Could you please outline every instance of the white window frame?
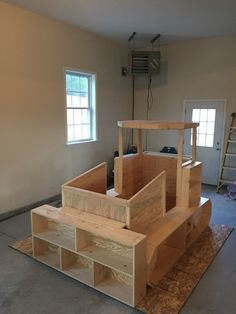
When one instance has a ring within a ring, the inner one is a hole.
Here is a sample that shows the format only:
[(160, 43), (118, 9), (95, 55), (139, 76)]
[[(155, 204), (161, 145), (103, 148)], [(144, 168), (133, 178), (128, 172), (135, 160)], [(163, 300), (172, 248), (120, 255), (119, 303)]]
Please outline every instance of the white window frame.
[[(78, 69), (64, 68), (64, 78), (65, 110), (65, 117), (66, 139), (66, 145), (71, 145), (97, 141), (97, 128), (96, 119), (97, 121), (96, 112), (96, 73), (94, 73)], [(70, 109), (77, 109), (75, 108), (81, 109), (85, 109), (90, 111), (90, 134), (91, 134), (90, 138), (70, 141), (68, 139), (68, 131), (67, 114), (67, 110)], [(88, 107), (67, 107), (67, 99), (66, 78), (66, 74), (69, 74), (87, 77), (88, 79)]]

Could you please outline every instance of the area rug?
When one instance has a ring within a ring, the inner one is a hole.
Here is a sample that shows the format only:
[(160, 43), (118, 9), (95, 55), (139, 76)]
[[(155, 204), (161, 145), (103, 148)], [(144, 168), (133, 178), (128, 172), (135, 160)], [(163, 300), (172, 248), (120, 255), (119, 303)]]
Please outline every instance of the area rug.
[[(147, 294), (142, 301), (138, 304), (136, 308), (148, 314), (174, 314), (179, 312), (187, 300), (205, 272), (233, 230), (234, 229), (223, 225), (210, 225), (201, 235), (189, 248), (186, 252), (176, 263), (172, 268), (162, 279), (156, 287), (147, 289)], [(32, 256), (32, 248), (31, 235), (14, 243), (11, 247), (29, 256)]]

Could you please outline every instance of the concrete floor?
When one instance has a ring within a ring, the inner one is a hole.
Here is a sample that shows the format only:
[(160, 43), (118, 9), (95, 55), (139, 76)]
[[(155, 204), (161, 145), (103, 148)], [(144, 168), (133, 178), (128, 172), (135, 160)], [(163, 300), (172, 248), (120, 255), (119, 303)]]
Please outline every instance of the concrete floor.
[[(31, 314), (66, 313), (70, 314), (75, 313), (101, 313), (108, 314), (141, 313), (133, 309), (66, 276), (37, 262), (30, 258), (8, 247), (8, 245), (18, 239), (30, 234), (30, 218), (29, 211), (25, 213), (11, 218), (0, 223), (0, 314)], [(232, 314), (236, 313), (236, 299), (235, 295), (236, 283), (236, 233), (233, 232), (207, 271), (195, 290), (182, 310), (181, 314), (208, 313)], [(223, 195), (216, 194), (214, 188), (205, 186), (203, 189), (203, 195), (211, 198), (213, 205), (212, 223), (223, 224), (231, 226), (235, 226), (236, 222), (236, 202), (234, 201), (225, 199)]]

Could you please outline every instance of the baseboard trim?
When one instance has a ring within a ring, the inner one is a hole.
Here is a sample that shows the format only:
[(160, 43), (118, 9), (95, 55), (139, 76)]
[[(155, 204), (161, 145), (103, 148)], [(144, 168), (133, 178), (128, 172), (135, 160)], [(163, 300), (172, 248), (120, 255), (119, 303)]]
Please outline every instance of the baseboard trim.
[(4, 213), (0, 213), (0, 221), (2, 221), (8, 219), (12, 217), (23, 213), (28, 211), (32, 209), (48, 203), (50, 203), (61, 199), (61, 194), (60, 194), (53, 196), (46, 199), (41, 200), (30, 204), (23, 207), (22, 207), (15, 209), (9, 211)]

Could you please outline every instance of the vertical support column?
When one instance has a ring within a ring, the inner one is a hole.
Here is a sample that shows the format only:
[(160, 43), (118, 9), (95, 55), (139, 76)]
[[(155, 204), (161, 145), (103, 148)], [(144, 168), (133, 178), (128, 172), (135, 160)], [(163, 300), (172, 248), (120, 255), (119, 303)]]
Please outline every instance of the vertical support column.
[(197, 135), (196, 131), (196, 127), (193, 127), (192, 140), (192, 162), (193, 164), (196, 160), (196, 135)]
[(178, 153), (177, 168), (177, 172), (176, 189), (176, 204), (177, 206), (181, 205), (181, 200), (182, 182), (182, 168), (183, 150), (183, 129), (182, 129), (178, 131)]
[(142, 154), (143, 152), (142, 137), (142, 129), (137, 129), (137, 152), (138, 154)]
[(118, 129), (118, 149), (119, 153), (118, 164), (118, 170), (116, 180), (117, 184), (118, 183), (116, 187), (116, 192), (119, 194), (121, 194), (123, 189), (123, 130), (120, 126)]

